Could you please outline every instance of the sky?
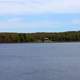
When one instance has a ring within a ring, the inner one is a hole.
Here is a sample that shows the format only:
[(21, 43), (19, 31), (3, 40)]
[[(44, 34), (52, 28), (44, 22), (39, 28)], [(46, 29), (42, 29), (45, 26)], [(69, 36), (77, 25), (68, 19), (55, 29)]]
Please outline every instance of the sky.
[(0, 0), (0, 32), (56, 32), (71, 31), (75, 31), (80, 30), (80, 0)]

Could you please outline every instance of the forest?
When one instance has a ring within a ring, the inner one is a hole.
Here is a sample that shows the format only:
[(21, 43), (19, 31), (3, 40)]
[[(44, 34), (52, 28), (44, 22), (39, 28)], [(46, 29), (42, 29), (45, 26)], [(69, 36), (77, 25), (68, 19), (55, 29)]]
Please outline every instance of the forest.
[(80, 31), (70, 31), (68, 32), (54, 32), (56, 33), (50, 32), (51, 33), (47, 32), (43, 32), (31, 33), (10, 33), (4, 32), (0, 33), (0, 43), (30, 43), (28, 42), (37, 43), (51, 42), (76, 42), (80, 41)]

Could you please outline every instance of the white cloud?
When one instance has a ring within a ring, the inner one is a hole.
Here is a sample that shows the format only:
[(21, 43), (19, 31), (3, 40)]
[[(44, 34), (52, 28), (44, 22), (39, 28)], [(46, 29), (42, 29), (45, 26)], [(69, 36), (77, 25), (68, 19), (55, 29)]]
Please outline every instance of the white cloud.
[(10, 32), (8, 31), (13, 32), (34, 32), (38, 31), (36, 32), (41, 31), (59, 31), (64, 29), (65, 30), (69, 29), (68, 30), (70, 29), (73, 30), (79, 30), (80, 29), (79, 24), (80, 26), (80, 19), (72, 19), (63, 21), (61, 20), (62, 21), (58, 20), (50, 20), (46, 19), (48, 20), (42, 19), (44, 20), (40, 19), (42, 20), (32, 20), (27, 22), (27, 20), (26, 20), (22, 17), (15, 17), (7, 19), (4, 21), (5, 20), (0, 21), (0, 31), (1, 31), (7, 32), (6, 31)]
[[(20, 17), (16, 17), (14, 18), (8, 19), (4, 21), (0, 21), (0, 31), (4, 31), (2, 30), (6, 31), (10, 31), (8, 30), (16, 32), (14, 31), (17, 31), (21, 30), (21, 31), (25, 30), (26, 31), (34, 31), (34, 30), (37, 31), (38, 30), (39, 32), (39, 29), (44, 30), (48, 29), (46, 30), (50, 29), (50, 30), (54, 29), (61, 26), (57, 26), (61, 24), (60, 23), (56, 21), (42, 20), (31, 21), (29, 22), (25, 21), (21, 18)], [(37, 29), (37, 30), (36, 30), (36, 29)]]
[(60, 11), (63, 7), (62, 2), (61, 4), (57, 2), (56, 2), (53, 0), (25, 0), (27, 1), (23, 0), (25, 1), (21, 0), (20, 1), (18, 0), (19, 1), (11, 0), (4, 0), (2, 1), (0, 0), (0, 14), (24, 14), (37, 13), (41, 13), (52, 12), (56, 12)]
[[(55, 13), (65, 13), (63, 14), (68, 13), (80, 13), (80, 1), (78, 0), (0, 0), (0, 16), (3, 15), (5, 17), (7, 15), (16, 16), (13, 18), (7, 18), (7, 21), (6, 18), (3, 19), (2, 21), (0, 18), (0, 30), (5, 30), (3, 29), (7, 30), (10, 29), (10, 30), (14, 29), (13, 30), (25, 29), (30, 30), (35, 29), (39, 29), (37, 30), (42, 29), (43, 31), (43, 29), (47, 30), (45, 29), (51, 29), (60, 28), (58, 29), (63, 28), (61, 27), (67, 25), (65, 24), (73, 25), (80, 24), (80, 20), (74, 20), (68, 21), (70, 20), (66, 21), (57, 21), (53, 20), (55, 21), (51, 20), (50, 22), (50, 18), (48, 21), (48, 18), (43, 20), (41, 19), (40, 21), (38, 18), (29, 22), (28, 20), (24, 20), (19, 16), (17, 15), (21, 15), (23, 16), (23, 15), (32, 14), (32, 15), (37, 14), (43, 14), (52, 13), (50, 14)], [(26, 16), (23, 17), (24, 18)], [(38, 17), (40, 17), (39, 15)]]
[(26, 14), (41, 13), (67, 13), (76, 12), (80, 12), (80, 1), (78, 0), (0, 0), (0, 14), (9, 14), (13, 15), (11, 14), (15, 15), (13, 14), (18, 15)]
[[(77, 25), (80, 25), (80, 18), (74, 18), (70, 19), (71, 18), (67, 19), (66, 21), (66, 19), (63, 21), (61, 21), (61, 24), (68, 25), (75, 25), (73, 26)], [(77, 27), (78, 26), (76, 26), (76, 27)]]
[(78, 0), (0, 0), (0, 15), (6, 15), (4, 14), (8, 15), (6, 14), (10, 15), (8, 14), (15, 15), (30, 14), (34, 14), (47, 13), (80, 13), (80, 1)]
[(79, 24), (80, 26), (80, 19), (74, 19), (73, 21), (72, 19), (72, 24), (78, 25), (76, 24)]
[(68, 13), (80, 13), (80, 0), (64, 0), (64, 11)]

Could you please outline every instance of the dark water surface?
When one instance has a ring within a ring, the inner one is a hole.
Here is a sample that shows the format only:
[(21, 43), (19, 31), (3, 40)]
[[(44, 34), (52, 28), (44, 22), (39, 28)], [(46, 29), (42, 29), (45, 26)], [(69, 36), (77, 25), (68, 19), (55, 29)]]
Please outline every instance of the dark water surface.
[(43, 43), (45, 44), (42, 43), (38, 44), (0, 44), (0, 80), (80, 80), (80, 43)]

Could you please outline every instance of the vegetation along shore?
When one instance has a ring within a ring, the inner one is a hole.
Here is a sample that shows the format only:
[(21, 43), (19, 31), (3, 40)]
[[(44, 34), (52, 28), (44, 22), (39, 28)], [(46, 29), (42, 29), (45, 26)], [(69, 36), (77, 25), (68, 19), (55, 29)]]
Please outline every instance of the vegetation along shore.
[(41, 32), (37, 33), (0, 33), (0, 43), (29, 43), (30, 42), (35, 43), (33, 42), (40, 43), (50, 42), (48, 43), (53, 42), (79, 42), (80, 40), (80, 31), (68, 31), (70, 32), (65, 32), (51, 33), (47, 32), (49, 33), (45, 32), (43, 32), (39, 33)]

